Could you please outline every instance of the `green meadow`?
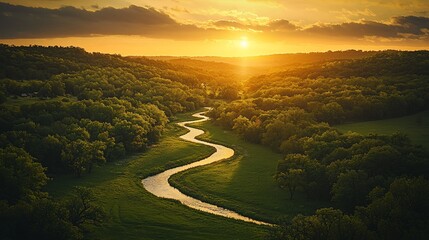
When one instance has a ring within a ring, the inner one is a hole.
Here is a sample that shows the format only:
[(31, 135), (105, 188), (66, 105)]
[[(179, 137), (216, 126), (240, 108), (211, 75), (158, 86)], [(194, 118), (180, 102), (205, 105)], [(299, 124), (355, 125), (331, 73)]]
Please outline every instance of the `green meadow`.
[[(172, 200), (160, 199), (147, 192), (141, 185), (141, 179), (145, 177), (175, 166), (181, 165), (201, 159), (215, 151), (209, 147), (186, 142), (177, 138), (186, 131), (171, 122), (161, 141), (145, 153), (135, 155), (119, 162), (109, 163), (105, 166), (95, 169), (94, 173), (78, 178), (70, 176), (54, 177), (46, 189), (51, 195), (57, 198), (65, 198), (74, 186), (86, 186), (92, 188), (97, 198), (97, 203), (103, 207), (109, 218), (100, 226), (95, 227), (90, 239), (221, 239), (263, 239), (268, 232), (268, 228), (249, 223), (223, 218), (191, 209)], [(177, 121), (192, 119), (189, 114), (180, 116)], [(200, 184), (204, 186), (210, 185), (210, 179)]]
[(334, 126), (338, 129), (343, 132), (352, 131), (357, 132), (363, 134), (392, 134), (398, 132), (404, 133), (411, 139), (413, 143), (424, 146), (427, 149), (429, 149), (429, 111), (424, 111), (416, 114), (403, 117), (374, 121), (370, 121), (354, 123), (345, 124)]
[(313, 214), (316, 209), (325, 206), (329, 206), (327, 202), (308, 201), (305, 196), (298, 193), (295, 199), (290, 200), (288, 191), (279, 188), (274, 178), (276, 172), (278, 160), (282, 158), (282, 154), (277, 154), (267, 147), (247, 142), (237, 135), (224, 130), (210, 122), (203, 122), (192, 125), (206, 131), (206, 133), (198, 138), (228, 146), (235, 150), (235, 154), (231, 159), (200, 167), (176, 174), (169, 180), (173, 185), (189, 195), (202, 199), (208, 202), (222, 206), (256, 219), (275, 223), (281, 218), (285, 218), (289, 219), (298, 214)]
[[(97, 197), (97, 201), (107, 212), (108, 218), (103, 224), (94, 228), (91, 238), (98, 239), (254, 239), (261, 239), (267, 234), (268, 228), (215, 216), (205, 213), (196, 211), (171, 200), (160, 199), (145, 191), (140, 182), (142, 178), (176, 166), (183, 165), (203, 158), (215, 151), (209, 147), (182, 141), (178, 137), (186, 131), (175, 125), (175, 122), (193, 119), (188, 113), (177, 117), (174, 122), (170, 123), (160, 143), (150, 148), (146, 153), (138, 154), (117, 162), (109, 163), (102, 167), (96, 168), (93, 174), (77, 178), (73, 176), (55, 176), (46, 189), (50, 194), (58, 198), (66, 197), (74, 186), (84, 186), (91, 187)], [(274, 178), (278, 161), (282, 156), (263, 146), (246, 142), (237, 135), (224, 130), (208, 121), (192, 125), (207, 131), (200, 139), (226, 145), (234, 149), (236, 153), (232, 158), (213, 164), (196, 168), (175, 175), (169, 180), (173, 185), (187, 194), (211, 203), (219, 205), (256, 219), (275, 223), (282, 218), (289, 219), (298, 214), (311, 214), (318, 208), (330, 205), (325, 202), (309, 201), (302, 195), (298, 194), (294, 200), (290, 200), (288, 192), (278, 187)], [(411, 116), (382, 120), (339, 125), (335, 127), (342, 131), (355, 131), (364, 134), (374, 133), (385, 134), (400, 132), (407, 134), (416, 143), (428, 147), (429, 110)]]

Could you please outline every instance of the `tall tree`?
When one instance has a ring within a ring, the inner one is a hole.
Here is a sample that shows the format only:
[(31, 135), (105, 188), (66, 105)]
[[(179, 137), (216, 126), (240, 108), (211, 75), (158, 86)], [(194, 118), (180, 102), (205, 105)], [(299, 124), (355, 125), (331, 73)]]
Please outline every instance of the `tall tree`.
[(19, 200), (24, 199), (30, 200), (38, 197), (40, 189), (46, 184), (48, 179), (44, 172), (44, 169), (40, 163), (34, 162), (32, 157), (23, 149), (11, 146), (4, 148), (0, 148), (0, 190), (0, 200), (4, 200), (10, 203), (15, 203)]

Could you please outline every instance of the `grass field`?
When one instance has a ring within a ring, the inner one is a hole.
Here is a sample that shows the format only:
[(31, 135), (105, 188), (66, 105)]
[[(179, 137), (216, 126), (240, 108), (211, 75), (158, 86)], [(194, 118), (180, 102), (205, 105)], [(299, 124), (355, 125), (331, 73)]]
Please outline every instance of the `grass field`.
[(387, 119), (383, 120), (362, 122), (346, 124), (338, 125), (334, 127), (338, 129), (343, 132), (352, 131), (364, 134), (376, 133), (377, 134), (390, 134), (394, 133), (399, 132), (403, 133), (409, 136), (413, 143), (418, 144), (423, 146), (427, 149), (429, 149), (429, 111), (424, 111), (417, 114), (412, 115), (398, 118)]
[(304, 196), (298, 194), (294, 200), (289, 200), (289, 196), (288, 192), (279, 188), (274, 179), (278, 161), (282, 156), (263, 146), (246, 142), (238, 136), (227, 131), (225, 131), (209, 122), (195, 123), (194, 126), (205, 130), (206, 132), (201, 138), (208, 141), (212, 141), (226, 145), (234, 149), (236, 154), (231, 159), (213, 164), (196, 168), (174, 175), (170, 180), (171, 183), (187, 194), (212, 203), (232, 209), (245, 215), (253, 218), (270, 222), (276, 222), (280, 216), (290, 218), (300, 213), (305, 214), (312, 214), (315, 209), (328, 205), (325, 203), (306, 200)]
[[(104, 224), (94, 229), (90, 239), (167, 239), (171, 240), (196, 239), (263, 239), (268, 232), (268, 228), (249, 223), (224, 218), (196, 211), (171, 200), (160, 199), (145, 191), (140, 182), (144, 177), (174, 166), (180, 165), (200, 159), (212, 153), (212, 148), (183, 141), (177, 138), (186, 131), (170, 123), (167, 131), (159, 144), (151, 148), (148, 152), (130, 157), (120, 162), (111, 163), (96, 169), (92, 174), (77, 178), (69, 176), (56, 177), (47, 187), (47, 191), (56, 198), (64, 197), (69, 193), (73, 186), (86, 186), (92, 188), (97, 197), (97, 203), (101, 205), (107, 213), (109, 218)], [(176, 120), (191, 119), (189, 114), (181, 116)], [(211, 180), (207, 180), (203, 185), (209, 185)]]

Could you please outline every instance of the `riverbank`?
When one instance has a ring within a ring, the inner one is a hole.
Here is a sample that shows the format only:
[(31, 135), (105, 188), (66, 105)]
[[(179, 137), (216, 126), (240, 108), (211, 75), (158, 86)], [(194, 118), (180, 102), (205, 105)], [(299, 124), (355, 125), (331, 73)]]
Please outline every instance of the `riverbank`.
[(204, 141), (198, 140), (195, 138), (205, 133), (202, 130), (188, 126), (188, 124), (199, 123), (209, 120), (209, 118), (203, 115), (208, 111), (193, 114), (192, 116), (199, 119), (191, 121), (178, 122), (178, 125), (189, 130), (186, 134), (181, 135), (180, 138), (186, 141), (212, 147), (216, 150), (214, 153), (207, 157), (189, 164), (173, 168), (152, 176), (146, 178), (142, 180), (143, 187), (148, 191), (158, 197), (176, 200), (189, 207), (205, 212), (225, 217), (261, 225), (270, 225), (270, 224), (243, 216), (231, 210), (220, 207), (216, 205), (207, 203), (195, 198), (193, 198), (184, 194), (177, 189), (171, 186), (168, 181), (172, 175), (194, 168), (211, 164), (230, 158), (234, 155), (234, 150), (225, 146)]
[(247, 142), (237, 135), (225, 130), (208, 122), (204, 122), (191, 125), (207, 132), (197, 138), (225, 145), (234, 149), (236, 153), (234, 157), (228, 160), (201, 167), (176, 174), (170, 180), (171, 184), (187, 194), (202, 200), (231, 209), (244, 215), (255, 219), (274, 223), (281, 218), (286, 218), (290, 219), (299, 214), (312, 215), (316, 209), (329, 206), (328, 202), (312, 201), (308, 200), (305, 195), (301, 193), (297, 193), (295, 199), (291, 200), (287, 190), (280, 189), (274, 178), (277, 168), (278, 160), (283, 156), (274, 152), (270, 149), (264, 146)]
[(141, 184), (142, 178), (175, 166), (186, 164), (210, 155), (214, 150), (209, 147), (184, 141), (178, 138), (187, 131), (182, 128), (175, 123), (191, 119), (190, 114), (178, 115), (176, 122), (170, 123), (160, 142), (145, 153), (136, 155), (119, 162), (109, 163), (101, 168), (95, 168), (93, 174), (79, 178), (68, 176), (57, 177), (49, 184), (47, 189), (53, 197), (61, 198), (66, 196), (74, 186), (86, 186), (92, 188), (96, 196), (96, 202), (105, 209), (108, 216), (108, 221), (94, 229), (94, 233), (89, 237), (93, 239), (170, 239), (174, 240), (189, 239), (227, 240), (231, 239), (263, 239), (268, 232), (268, 228), (254, 224), (225, 218), (194, 210), (170, 200), (160, 199), (144, 190)]

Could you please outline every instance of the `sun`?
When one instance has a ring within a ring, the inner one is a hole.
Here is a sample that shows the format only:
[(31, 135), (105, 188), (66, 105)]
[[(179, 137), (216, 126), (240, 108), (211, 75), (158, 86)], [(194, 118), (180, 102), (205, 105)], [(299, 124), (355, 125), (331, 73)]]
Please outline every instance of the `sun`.
[(248, 48), (249, 45), (247, 39), (243, 38), (244, 39), (241, 39), (240, 43), (240, 47), (246, 49), (244, 48)]

